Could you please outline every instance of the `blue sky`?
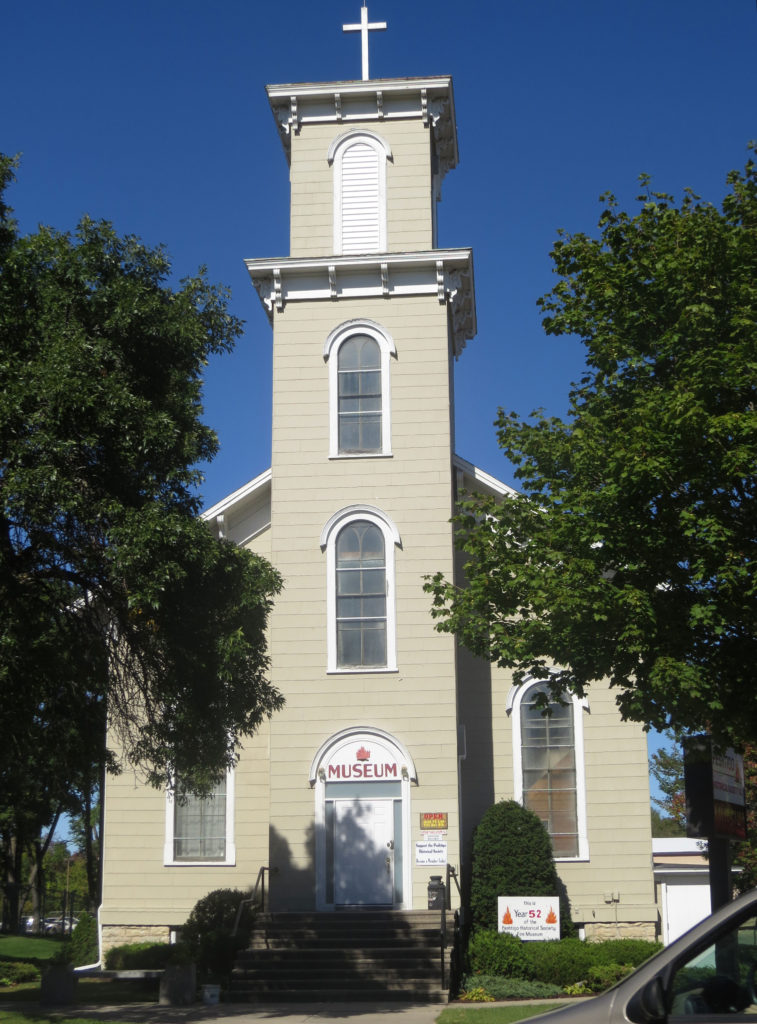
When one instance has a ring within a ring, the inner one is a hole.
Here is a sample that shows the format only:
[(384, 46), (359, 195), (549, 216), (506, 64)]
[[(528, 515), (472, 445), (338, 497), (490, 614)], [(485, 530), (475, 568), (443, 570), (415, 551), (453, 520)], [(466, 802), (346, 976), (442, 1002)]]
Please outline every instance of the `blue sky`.
[[(535, 302), (555, 282), (548, 253), (559, 229), (594, 232), (602, 191), (612, 190), (626, 209), (633, 205), (638, 173), (651, 173), (654, 188), (679, 194), (685, 185), (717, 203), (729, 168), (744, 166), (748, 139), (757, 137), (757, 8), (752, 0), (439, 0), (369, 0), (370, 19), (388, 21), (388, 31), (371, 35), (371, 78), (451, 73), (454, 82), (461, 165), (445, 179), (439, 217), (441, 246), (473, 246), (479, 330), (455, 368), (457, 452), (510, 484), (515, 481), (497, 446), (492, 424), (499, 405), (525, 415), (538, 406), (558, 415), (566, 411), (569, 386), (581, 373), (582, 351), (579, 342), (545, 337)], [(342, 32), (342, 23), (359, 21), (360, 0), (294, 0), (274, 5), (252, 0), (27, 0), (4, 9), (0, 150), (23, 155), (17, 183), (8, 196), (25, 233), (41, 222), (69, 231), (83, 213), (112, 220), (120, 233), (135, 233), (151, 244), (165, 243), (179, 278), (205, 263), (211, 279), (231, 286), (233, 311), (248, 322), (236, 352), (209, 365), (205, 394), (206, 420), (220, 433), (221, 453), (207, 471), (204, 499), (210, 505), (268, 467), (270, 459), (271, 333), (241, 261), (288, 254), (288, 170), (264, 90), (265, 84), (360, 78), (359, 36)]]

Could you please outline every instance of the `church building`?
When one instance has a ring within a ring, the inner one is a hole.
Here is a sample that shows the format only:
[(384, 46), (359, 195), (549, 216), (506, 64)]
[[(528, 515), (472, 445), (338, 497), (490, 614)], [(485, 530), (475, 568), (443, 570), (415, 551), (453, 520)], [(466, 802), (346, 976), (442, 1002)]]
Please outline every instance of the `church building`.
[(515, 687), (508, 672), (477, 659), (434, 628), (424, 576), (461, 574), (450, 520), (461, 492), (484, 491), (507, 501), (513, 491), (454, 452), (454, 363), (477, 334), (472, 250), (437, 246), (437, 206), (445, 176), (459, 162), (453, 88), (450, 77), (369, 79), (367, 61), (368, 15), (362, 7), (363, 80), (268, 86), (267, 95), (291, 171), (290, 256), (247, 259), (246, 267), (273, 334), (273, 407), (271, 467), (204, 513), (210, 531), (267, 557), (284, 578), (269, 624), (270, 677), (287, 704), (244, 743), (239, 762), (211, 798), (183, 803), (143, 785), (127, 771), (106, 781), (102, 948), (140, 940), (168, 941), (201, 896), (217, 888), (251, 888), (264, 876), (271, 911), (339, 911), (347, 908), (426, 909), (431, 875), (450, 883), (449, 902), (460, 905), (455, 880), (469, 872), (471, 836), (484, 811), (495, 801), (513, 798), (536, 810), (551, 834), (558, 871), (567, 889), (573, 919), (585, 937), (655, 937), (658, 916), (654, 901), (646, 738), (639, 725), (621, 721), (610, 689), (602, 684), (544, 718), (534, 704), (543, 679)]

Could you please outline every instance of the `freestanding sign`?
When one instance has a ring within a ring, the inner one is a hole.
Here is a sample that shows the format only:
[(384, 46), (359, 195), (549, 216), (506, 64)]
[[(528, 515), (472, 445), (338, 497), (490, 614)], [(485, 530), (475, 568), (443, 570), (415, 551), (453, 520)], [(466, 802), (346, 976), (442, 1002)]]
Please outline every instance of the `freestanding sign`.
[(684, 738), (684, 768), (687, 815), (687, 834), (691, 837), (717, 838), (741, 840), (746, 839), (746, 817), (743, 757), (730, 749), (718, 753), (714, 751), (710, 737), (703, 735)]
[(514, 935), (525, 941), (550, 940), (558, 940), (560, 936), (559, 909), (559, 897), (498, 897), (498, 931)]

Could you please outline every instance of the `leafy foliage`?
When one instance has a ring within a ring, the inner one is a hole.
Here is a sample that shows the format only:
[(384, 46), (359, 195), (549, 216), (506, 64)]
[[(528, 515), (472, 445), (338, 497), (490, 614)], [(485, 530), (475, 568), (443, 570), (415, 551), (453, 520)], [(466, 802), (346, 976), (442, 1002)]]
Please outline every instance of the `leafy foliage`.
[(464, 989), (460, 996), (460, 1000), (469, 1001), (519, 1000), (552, 998), (560, 995), (563, 991), (559, 985), (542, 982), (532, 981), (521, 978), (508, 978), (496, 976), (477, 975), (463, 978)]
[(595, 964), (627, 964), (634, 968), (639, 966), (663, 948), (662, 944), (658, 942), (631, 938), (612, 939), (590, 944), (593, 958)]
[(570, 934), (573, 929), (568, 903), (555, 868), (549, 835), (537, 815), (513, 800), (496, 803), (485, 812), (473, 835), (471, 894), (470, 902), (472, 922), (475, 929), (497, 929), (497, 898), (504, 895), (533, 896), (554, 896), (560, 899), (562, 934)]
[[(572, 938), (549, 942), (524, 942), (509, 934), (478, 931), (471, 936), (468, 947), (469, 975), (464, 982), (465, 989), (479, 987), (494, 998), (520, 998), (551, 997), (563, 990), (575, 994), (604, 991), (662, 948), (661, 944), (642, 940), (626, 939), (589, 943)], [(493, 983), (496, 979), (514, 985), (518, 991), (507, 991)], [(548, 991), (525, 991), (523, 986), (552, 986)]]
[(757, 735), (757, 696), (752, 677), (757, 654), (757, 479), (757, 169), (750, 159), (744, 171), (728, 174), (729, 191), (719, 209), (686, 191), (679, 206), (670, 195), (652, 191), (645, 176), (636, 216), (619, 211), (614, 197), (606, 194), (597, 237), (561, 234), (551, 253), (559, 283), (540, 302), (548, 335), (579, 335), (586, 348), (586, 375), (571, 389), (569, 416), (565, 421), (535, 413), (529, 422), (502, 410), (496, 422), (501, 450), (515, 465), (524, 493), (504, 500), (473, 497), (463, 503), (456, 521), (469, 586), (462, 590), (439, 574), (427, 582), (439, 630), (453, 632), (475, 653), (515, 670), (516, 678), (548, 678), (556, 695), (565, 690), (581, 695), (592, 681), (608, 678), (623, 716), (663, 730), (673, 724), (738, 744)]
[(76, 966), (83, 966), (92, 964), (97, 962), (99, 958), (98, 931), (96, 918), (84, 911), (80, 916), (78, 922), (74, 928), (71, 936), (70, 945), (71, 962)]
[[(42, 799), (49, 799), (56, 777), (66, 796), (79, 757), (92, 764), (91, 742), (102, 744), (105, 700), (125, 760), (140, 768), (150, 783), (161, 787), (175, 771), (189, 788), (202, 791), (235, 760), (239, 740), (283, 703), (266, 678), (266, 620), (280, 578), (265, 560), (214, 538), (198, 516), (199, 463), (214, 457), (217, 437), (201, 420), (202, 369), (210, 357), (230, 351), (242, 325), (228, 313), (226, 290), (209, 284), (203, 271), (169, 288), (170, 263), (162, 248), (149, 249), (133, 236), (119, 237), (110, 224), (83, 218), (73, 236), (42, 227), (36, 234), (19, 238), (5, 205), (0, 210), (0, 605), (0, 690), (7, 696), (0, 708), (0, 731), (7, 740), (0, 752), (0, 790), (9, 801), (23, 807), (43, 750), (56, 769), (43, 775)], [(0, 164), (4, 184), (13, 174), (10, 160)]]
[(105, 965), (108, 970), (154, 970), (163, 969), (173, 961), (176, 950), (175, 946), (168, 943), (146, 942), (126, 944), (110, 948), (105, 955)]
[(23, 961), (11, 961), (0, 959), (0, 987), (11, 987), (22, 983), (39, 981), (41, 972), (39, 967), (35, 964)]
[(675, 834), (686, 835), (686, 804), (684, 786), (683, 759), (683, 750), (678, 736), (670, 731), (667, 736), (671, 743), (671, 747), (661, 747), (650, 756), (650, 774), (656, 782), (662, 798), (652, 798), (652, 803), (662, 812), (665, 817), (673, 820), (681, 831)]
[(218, 978), (224, 978), (231, 972), (237, 951), (248, 946), (254, 917), (249, 905), (243, 906), (236, 934), (232, 934), (240, 904), (250, 898), (251, 892), (237, 889), (218, 889), (209, 893), (197, 902), (181, 931), (181, 940), (191, 952), (201, 973), (208, 974)]
[(471, 971), (475, 974), (505, 976), (524, 978), (532, 977), (528, 956), (523, 942), (515, 936), (491, 930), (479, 929), (472, 934), (468, 946), (468, 959)]

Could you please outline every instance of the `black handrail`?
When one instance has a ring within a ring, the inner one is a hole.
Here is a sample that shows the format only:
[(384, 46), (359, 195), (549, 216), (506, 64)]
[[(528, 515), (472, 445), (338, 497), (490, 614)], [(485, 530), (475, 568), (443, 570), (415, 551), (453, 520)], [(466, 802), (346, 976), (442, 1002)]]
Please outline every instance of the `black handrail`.
[[(444, 991), (447, 987), (446, 957), (447, 939), (447, 910), (451, 908), (450, 891), (450, 878), (454, 881), (462, 903), (462, 896), (457, 874), (454, 867), (447, 863), (446, 872), (445, 897), (444, 905), (441, 910), (440, 936), (441, 950), (441, 986)], [(462, 938), (459, 913), (456, 909), (454, 916), (453, 938), (450, 956), (449, 985), (449, 994), (456, 994), (459, 984), (461, 968)]]
[(236, 913), (234, 923), (232, 930), (232, 935), (236, 936), (243, 908), (243, 907), (249, 904), (258, 905), (261, 912), (265, 912), (266, 906), (265, 872), (272, 873), (277, 869), (272, 869), (268, 866), (261, 866), (258, 873), (252, 896), (246, 899), (241, 900)]
[(454, 880), (457, 889), (461, 904), (462, 906), (462, 896), (456, 869), (451, 865), (447, 864), (446, 869), (446, 884), (445, 888), (446, 894), (446, 900), (447, 908), (451, 910), (450, 887), (450, 879)]

